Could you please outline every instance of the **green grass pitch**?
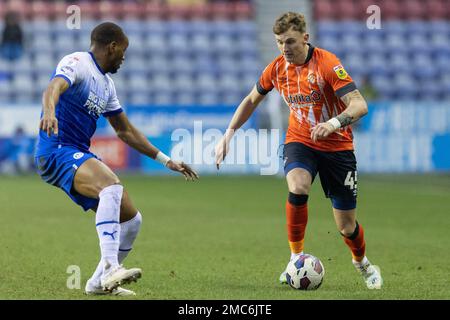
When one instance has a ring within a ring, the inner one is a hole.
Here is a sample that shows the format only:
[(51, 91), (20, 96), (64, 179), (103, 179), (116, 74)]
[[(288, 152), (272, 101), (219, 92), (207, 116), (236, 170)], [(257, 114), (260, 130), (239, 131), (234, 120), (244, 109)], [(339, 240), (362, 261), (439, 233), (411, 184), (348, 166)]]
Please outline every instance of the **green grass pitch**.
[[(144, 278), (128, 287), (138, 292), (136, 299), (257, 299), (265, 300), (288, 299), (450, 299), (450, 175), (389, 176), (361, 175), (359, 181), (358, 220), (365, 228), (367, 254), (370, 260), (381, 267), (385, 283), (382, 290), (369, 292), (351, 264), (351, 256), (335, 227), (329, 200), (325, 199), (318, 180), (314, 185), (309, 200), (309, 220), (305, 242), (305, 252), (318, 256), (323, 262), (326, 272), (323, 284), (319, 290), (310, 292), (297, 291), (278, 283), (278, 276), (285, 266), (289, 255), (285, 225), (284, 207), (288, 189), (283, 178), (261, 176), (241, 177), (208, 176), (195, 183), (186, 183), (182, 177), (122, 176), (122, 181), (144, 217), (142, 228), (133, 250), (124, 265), (128, 267), (142, 267)], [(93, 213), (85, 213), (61, 191), (44, 183), (36, 176), (22, 177), (0, 177), (1, 220), (0, 225), (0, 299), (113, 299), (109, 297), (86, 297), (83, 292), (84, 284), (94, 270), (99, 258), (99, 251)], [(69, 265), (78, 265), (81, 271), (81, 289), (67, 289), (66, 282), (71, 275), (66, 272)]]

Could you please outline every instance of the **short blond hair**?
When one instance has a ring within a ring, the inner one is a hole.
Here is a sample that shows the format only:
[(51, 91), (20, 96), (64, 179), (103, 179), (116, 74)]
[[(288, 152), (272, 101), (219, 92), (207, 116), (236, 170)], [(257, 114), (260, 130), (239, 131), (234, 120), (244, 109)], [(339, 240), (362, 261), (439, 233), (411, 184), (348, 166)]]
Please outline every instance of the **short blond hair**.
[(273, 27), (273, 34), (279, 35), (293, 28), (293, 30), (297, 31), (301, 33), (306, 33), (306, 23), (304, 15), (299, 13), (291, 12), (287, 12), (278, 17)]

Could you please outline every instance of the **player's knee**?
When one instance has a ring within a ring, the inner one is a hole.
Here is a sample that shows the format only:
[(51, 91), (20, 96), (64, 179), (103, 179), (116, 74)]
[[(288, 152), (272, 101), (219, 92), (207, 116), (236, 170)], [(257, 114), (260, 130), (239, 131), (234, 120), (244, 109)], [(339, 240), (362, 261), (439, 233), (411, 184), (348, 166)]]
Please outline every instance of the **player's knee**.
[(348, 228), (343, 228), (339, 230), (340, 234), (345, 237), (348, 238), (353, 234), (353, 230), (352, 230)]
[(347, 238), (352, 238), (357, 236), (358, 232), (358, 226), (356, 222), (350, 222), (346, 224), (341, 226), (340, 225), (339, 231), (341, 235)]
[(301, 184), (297, 184), (289, 187), (289, 192), (298, 195), (308, 195), (309, 193), (309, 188), (307, 185)]

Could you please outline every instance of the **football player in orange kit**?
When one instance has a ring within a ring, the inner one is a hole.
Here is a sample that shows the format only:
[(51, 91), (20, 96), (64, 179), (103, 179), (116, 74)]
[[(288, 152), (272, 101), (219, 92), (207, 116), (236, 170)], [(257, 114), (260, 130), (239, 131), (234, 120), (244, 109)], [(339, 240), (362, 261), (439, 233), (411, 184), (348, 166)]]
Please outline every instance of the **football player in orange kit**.
[[(235, 131), (244, 124), (268, 92), (275, 87), (291, 110), (284, 149), (285, 171), (289, 192), (286, 205), (287, 230), (292, 260), (303, 254), (305, 233), (308, 217), (307, 201), (312, 183), (318, 172), (326, 198), (331, 199), (336, 225), (352, 254), (352, 262), (369, 289), (380, 289), (383, 282), (379, 268), (369, 262), (365, 254), (364, 230), (356, 219), (357, 171), (351, 124), (369, 112), (366, 102), (361, 95), (352, 79), (347, 73), (338, 58), (332, 53), (308, 43), (309, 35), (306, 31), (306, 23), (303, 14), (289, 12), (280, 16), (276, 21), (273, 28), (277, 45), (282, 53), (265, 68), (259, 80), (237, 109), (222, 140), (216, 146), (216, 161), (217, 169), (229, 150), (229, 144)], [(287, 283), (285, 271), (280, 276), (280, 283)]]

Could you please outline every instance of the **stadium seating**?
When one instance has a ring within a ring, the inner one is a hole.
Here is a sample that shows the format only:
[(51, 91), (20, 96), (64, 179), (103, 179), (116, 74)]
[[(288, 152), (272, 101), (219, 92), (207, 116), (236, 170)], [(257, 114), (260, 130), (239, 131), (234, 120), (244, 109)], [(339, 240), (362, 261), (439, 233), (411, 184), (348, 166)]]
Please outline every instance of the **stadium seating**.
[[(235, 104), (243, 97), (238, 94), (250, 89), (257, 79), (262, 68), (259, 57), (257, 28), (254, 19), (254, 8), (249, 1), (237, 1), (202, 3), (191, 6), (171, 6), (159, 1), (91, 1), (83, 0), (78, 3), (84, 13), (80, 31), (67, 29), (65, 20), (67, 5), (62, 2), (34, 1), (12, 1), (14, 9), (21, 13), (26, 37), (25, 55), (18, 61), (11, 64), (0, 60), (0, 73), (1, 101), (15, 102), (19, 95), (14, 93), (17, 85), (23, 85), (28, 89), (29, 81), (20, 77), (16, 80), (16, 75), (25, 76), (32, 80), (33, 88), (30, 94), (20, 96), (20, 100), (40, 101), (40, 95), (57, 63), (63, 56), (71, 52), (87, 50), (90, 42), (90, 32), (101, 20), (110, 19), (119, 23), (128, 34), (130, 43), (125, 62), (119, 73), (112, 75), (117, 84), (119, 97), (123, 103), (154, 103), (167, 101), (171, 103), (196, 103), (205, 105), (219, 103), (223, 97)], [(356, 81), (369, 74), (382, 99), (391, 99), (413, 76), (413, 95), (420, 98), (421, 82), (442, 83), (450, 69), (450, 0), (315, 0), (313, 4), (316, 26), (317, 45), (335, 53)], [(374, 30), (366, 28), (366, 20), (369, 15), (366, 10), (369, 5), (378, 5), (382, 14), (381, 29)], [(234, 92), (226, 95), (221, 85), (239, 84), (239, 88), (226, 88)], [(442, 90), (437, 90), (437, 97), (449, 96)], [(183, 87), (183, 83), (195, 84), (195, 88)], [(6, 6), (1, 6), (0, 15), (6, 11)], [(181, 92), (173, 92), (175, 83)], [(168, 84), (172, 87), (167, 89), (161, 87)], [(219, 86), (213, 89), (211, 84)]]
[[(21, 13), (26, 40), (25, 56), (13, 64), (0, 63), (0, 72), (1, 102), (5, 101), (14, 103), (19, 101), (40, 102), (42, 92), (58, 62), (63, 56), (76, 51), (85, 51), (89, 49), (90, 32), (100, 21), (111, 20), (122, 26), (129, 38), (130, 44), (126, 54), (126, 59), (119, 72), (112, 76), (115, 81), (119, 98), (123, 104), (159, 104), (208, 105), (228, 103), (235, 106), (256, 81), (263, 67), (259, 61), (256, 27), (253, 18), (253, 8), (250, 2), (241, 0), (229, 2), (214, 2), (190, 6), (171, 6), (153, 1), (138, 2), (132, 1), (79, 1), (83, 16), (80, 29), (71, 30), (66, 27), (67, 7), (64, 3), (37, 1), (16, 1), (13, 8)], [(20, 88), (27, 93), (22, 95), (15, 94)]]
[[(447, 75), (450, 69), (450, 0), (432, 0), (428, 1), (410, 0), (316, 0), (314, 4), (318, 45), (337, 54), (350, 73), (358, 84), (358, 79), (369, 76), (375, 89), (379, 91), (381, 100), (404, 99), (448, 99), (449, 79)], [(381, 29), (369, 29), (366, 25), (366, 21), (369, 15), (366, 11), (367, 7), (374, 4), (381, 8)]]

